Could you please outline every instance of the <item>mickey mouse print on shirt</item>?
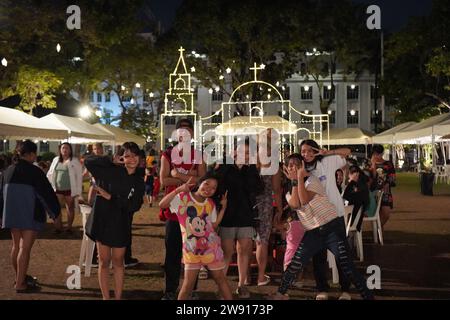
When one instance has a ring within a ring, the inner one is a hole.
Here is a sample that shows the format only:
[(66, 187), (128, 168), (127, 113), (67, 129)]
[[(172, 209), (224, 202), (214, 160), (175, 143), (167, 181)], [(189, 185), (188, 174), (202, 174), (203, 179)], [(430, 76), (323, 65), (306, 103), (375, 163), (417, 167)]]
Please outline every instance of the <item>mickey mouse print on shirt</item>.
[(182, 234), (183, 248), (183, 259), (185, 264), (209, 264), (223, 260), (223, 252), (221, 249), (220, 239), (213, 229), (212, 223), (216, 218), (217, 215), (214, 203), (211, 199), (207, 199), (202, 203), (195, 201), (190, 193), (183, 192), (177, 195), (172, 201), (170, 207), (171, 212), (176, 213), (179, 221)]

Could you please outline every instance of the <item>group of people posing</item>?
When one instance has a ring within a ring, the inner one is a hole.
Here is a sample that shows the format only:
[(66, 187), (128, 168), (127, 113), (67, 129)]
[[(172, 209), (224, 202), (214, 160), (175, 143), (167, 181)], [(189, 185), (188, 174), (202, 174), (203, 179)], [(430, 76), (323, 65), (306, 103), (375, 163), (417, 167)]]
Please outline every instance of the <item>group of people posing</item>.
[[(258, 286), (268, 285), (272, 280), (266, 273), (270, 238), (274, 229), (283, 234), (287, 242), (284, 258), (284, 270), (279, 288), (269, 297), (275, 299), (288, 299), (287, 292), (295, 283), (308, 261), (312, 259), (318, 294), (316, 299), (328, 299), (327, 249), (334, 254), (338, 266), (341, 289), (341, 299), (350, 299), (349, 290), (352, 282), (364, 299), (374, 299), (364, 279), (355, 268), (346, 235), (344, 219), (344, 197), (365, 212), (370, 210), (370, 191), (383, 190), (381, 217), (384, 223), (388, 220), (392, 202), (391, 188), (395, 182), (395, 172), (391, 162), (383, 160), (383, 146), (374, 146), (371, 164), (364, 171), (355, 165), (349, 168), (349, 182), (346, 187), (340, 182), (341, 170), (347, 171), (347, 158), (351, 153), (350, 149), (323, 150), (314, 140), (303, 140), (299, 146), (300, 153), (290, 154), (272, 175), (263, 175), (264, 164), (249, 164), (250, 141), (239, 144), (233, 155), (244, 154), (244, 162), (236, 161), (232, 164), (218, 164), (207, 168), (206, 164), (195, 160), (200, 158), (192, 145), (190, 159), (181, 161), (172, 157), (183, 153), (181, 131), (188, 131), (193, 138), (193, 123), (187, 119), (181, 119), (176, 125), (180, 143), (164, 151), (161, 156), (159, 179), (165, 194), (159, 204), (159, 218), (165, 222), (165, 286), (163, 299), (195, 299), (200, 271), (207, 272), (217, 284), (219, 297), (226, 300), (234, 298), (226, 276), (235, 252), (239, 278), (235, 294), (240, 298), (250, 298), (248, 286), (253, 284), (249, 267), (255, 246), (258, 274), (254, 282)], [(54, 160), (46, 177), (38, 167), (32, 165), (36, 157), (36, 145), (28, 140), (18, 145), (16, 162), (1, 175), (0, 192), (0, 208), (3, 213), (3, 227), (11, 229), (13, 241), (11, 261), (16, 273), (15, 289), (19, 292), (29, 290), (34, 278), (26, 275), (30, 251), (38, 231), (42, 230), (46, 220), (45, 211), (56, 221), (57, 230), (62, 230), (58, 197), (65, 202), (68, 214), (68, 233), (72, 227), (75, 198), (81, 194), (81, 186), (71, 176), (83, 175), (81, 164), (72, 158), (72, 151), (69, 144), (62, 144), (59, 157)], [(154, 174), (140, 168), (141, 151), (137, 145), (131, 142), (123, 145), (120, 153), (112, 159), (96, 154), (85, 158), (84, 166), (92, 178), (89, 200), (94, 207), (86, 225), (86, 234), (97, 243), (99, 270), (99, 282), (104, 300), (110, 298), (108, 282), (110, 266), (112, 262), (114, 277), (114, 297), (119, 300), (122, 295), (125, 255), (131, 244), (131, 229), (133, 214), (141, 208), (147, 187), (143, 178), (154, 180)], [(270, 157), (270, 141), (257, 147), (266, 149)], [(183, 285), (177, 295), (183, 265), (184, 269)]]

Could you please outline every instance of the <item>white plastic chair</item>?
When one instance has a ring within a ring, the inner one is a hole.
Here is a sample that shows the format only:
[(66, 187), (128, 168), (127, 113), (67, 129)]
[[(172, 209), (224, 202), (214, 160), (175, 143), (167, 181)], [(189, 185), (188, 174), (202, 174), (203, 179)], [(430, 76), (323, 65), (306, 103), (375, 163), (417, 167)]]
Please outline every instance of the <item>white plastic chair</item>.
[(331, 268), (332, 274), (332, 280), (334, 284), (338, 284), (339, 282), (339, 275), (336, 263), (336, 261), (335, 257), (331, 251), (327, 250), (327, 259), (330, 270)]
[(382, 245), (384, 245), (383, 237), (382, 224), (381, 226), (380, 214), (381, 204), (383, 196), (384, 191), (379, 191), (376, 198), (377, 206), (375, 214), (373, 217), (365, 217), (363, 218), (363, 222), (371, 222), (372, 226), (374, 242), (375, 243), (379, 242)]
[(348, 220), (346, 226), (346, 231), (347, 237), (349, 236), (350, 232), (351, 232), (355, 233), (354, 240), (356, 247), (357, 251), (357, 255), (361, 263), (364, 259), (363, 249), (362, 232), (362, 225), (360, 231), (357, 230), (357, 225), (360, 218), (362, 214), (362, 208), (360, 208), (353, 222), (353, 224), (351, 220), (351, 216), (352, 215), (348, 216)]
[(446, 182), (447, 180), (446, 166), (444, 166), (438, 165), (440, 166), (436, 166), (435, 180), (435, 184), (439, 183), (439, 181)]
[[(330, 270), (331, 268), (332, 274), (332, 278), (333, 284), (338, 284), (339, 282), (339, 275), (337, 267), (336, 262), (335, 256), (333, 255), (331, 251), (327, 250), (327, 259)], [(345, 208), (344, 217), (345, 225), (347, 225), (347, 222), (352, 211), (354, 206), (352, 205), (347, 205), (343, 208)]]
[(91, 272), (93, 255), (95, 244), (85, 233), (85, 228), (87, 220), (91, 212), (92, 208), (88, 205), (80, 204), (80, 210), (82, 215), (83, 235), (80, 253), (79, 264), (80, 270), (85, 264), (85, 277), (90, 277)]

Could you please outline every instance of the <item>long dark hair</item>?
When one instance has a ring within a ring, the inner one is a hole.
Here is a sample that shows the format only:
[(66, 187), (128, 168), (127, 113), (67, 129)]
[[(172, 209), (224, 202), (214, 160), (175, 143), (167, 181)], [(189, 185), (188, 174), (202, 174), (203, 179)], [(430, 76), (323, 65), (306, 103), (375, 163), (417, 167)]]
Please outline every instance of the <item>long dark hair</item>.
[(59, 162), (63, 162), (62, 154), (61, 153), (61, 149), (63, 145), (67, 145), (69, 147), (70, 151), (70, 160), (72, 160), (73, 156), (73, 150), (71, 144), (67, 142), (65, 142), (59, 145)]
[(196, 192), (200, 186), (203, 182), (209, 179), (213, 179), (217, 181), (217, 187), (216, 191), (212, 197), (211, 195), (211, 198), (214, 202), (217, 208), (220, 204), (221, 195), (225, 193), (225, 190), (221, 190), (224, 189), (220, 187), (220, 178), (218, 174), (211, 170), (212, 171), (207, 171), (203, 176), (198, 179), (196, 184), (194, 188), (193, 187), (192, 192)]
[[(317, 142), (315, 140), (309, 139), (305, 139), (307, 140), (303, 140), (300, 145), (300, 154), (301, 152), (301, 148), (303, 145), (307, 145), (313, 148), (320, 149), (321, 149)], [(323, 158), (322, 154), (318, 156), (316, 156), (312, 162), (305, 164), (314, 164), (318, 161), (321, 161)], [(313, 149), (314, 153), (318, 153), (318, 151), (314, 150)]]

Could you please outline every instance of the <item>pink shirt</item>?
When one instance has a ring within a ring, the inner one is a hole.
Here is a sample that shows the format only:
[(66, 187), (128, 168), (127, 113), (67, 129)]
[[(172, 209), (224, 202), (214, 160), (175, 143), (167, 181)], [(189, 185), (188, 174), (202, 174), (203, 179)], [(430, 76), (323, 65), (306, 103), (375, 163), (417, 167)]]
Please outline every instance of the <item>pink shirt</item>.
[(296, 220), (289, 222), (289, 228), (286, 234), (286, 249), (284, 257), (284, 265), (285, 269), (290, 263), (304, 235), (305, 231), (300, 221)]

